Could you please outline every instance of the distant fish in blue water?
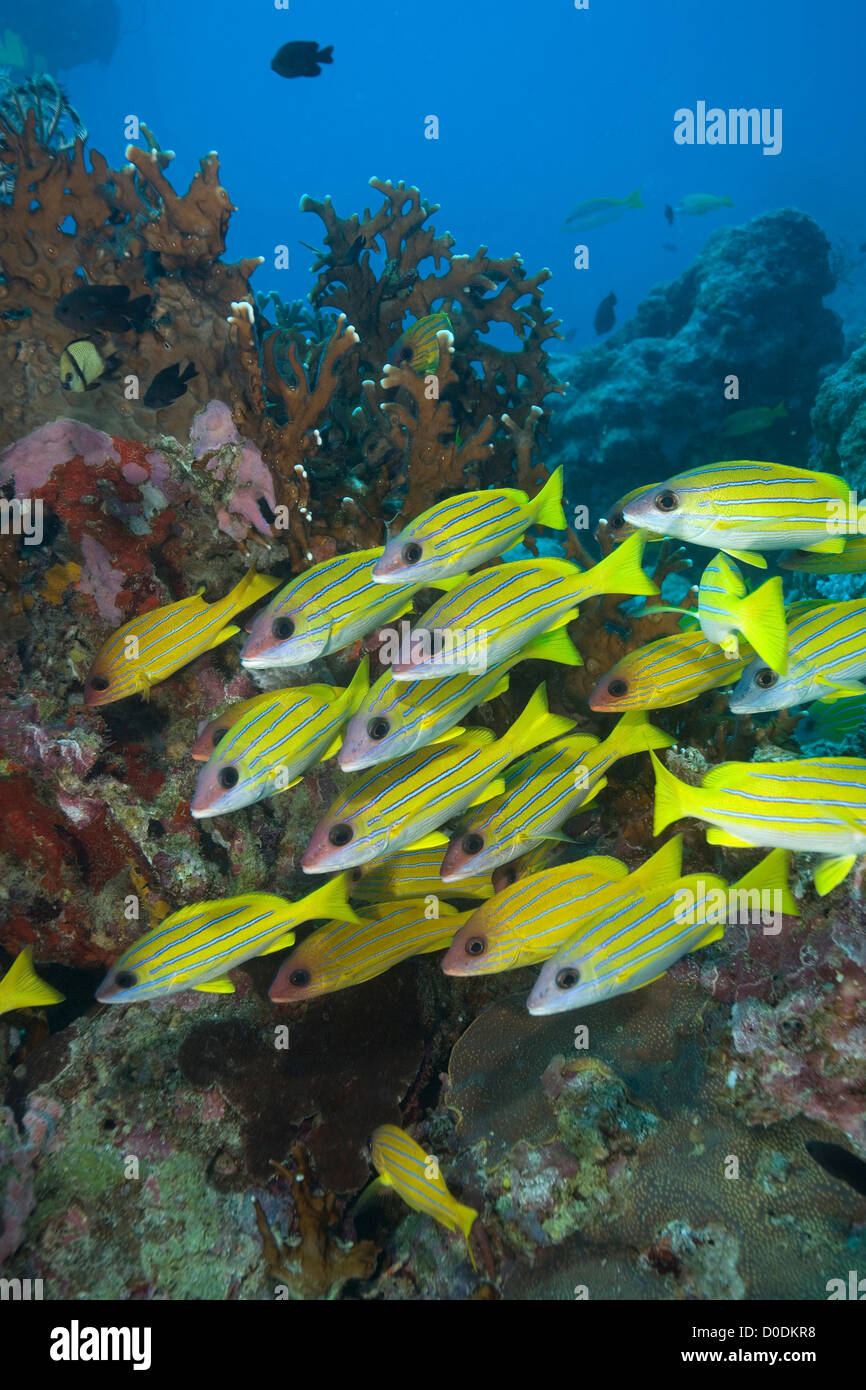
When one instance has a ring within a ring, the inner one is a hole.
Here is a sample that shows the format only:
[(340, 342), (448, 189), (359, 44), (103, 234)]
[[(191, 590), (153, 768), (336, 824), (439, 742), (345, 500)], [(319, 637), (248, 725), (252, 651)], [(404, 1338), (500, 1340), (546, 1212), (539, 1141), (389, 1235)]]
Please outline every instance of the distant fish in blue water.
[(617, 302), (615, 294), (611, 293), (602, 300), (597, 309), (594, 318), (594, 327), (597, 334), (602, 335), (611, 331), (616, 324), (614, 308)]
[(271, 63), (271, 69), (284, 78), (313, 77), (320, 75), (321, 71), (319, 64), (332, 64), (333, 45), (320, 49), (318, 43), (311, 41), (296, 41), (286, 43), (278, 50)]
[(662, 249), (663, 249), (669, 252), (676, 252), (678, 248), (675, 244), (668, 242), (662, 243)]
[(695, 215), (704, 215), (712, 211), (718, 210), (724, 207), (734, 207), (733, 201), (726, 195), (700, 194), (689, 194), (682, 198), (676, 209), (680, 214)]
[(664, 215), (669, 225), (672, 225), (674, 221), (674, 211), (671, 205), (667, 204), (664, 210)]
[(639, 189), (635, 189), (628, 197), (621, 199), (607, 197), (584, 200), (573, 207), (565, 220), (566, 225), (573, 225), (582, 230), (588, 230), (620, 219), (631, 209), (639, 209), (644, 208)]
[(198, 375), (194, 363), (190, 361), (182, 373), (180, 372), (181, 362), (174, 363), (160, 371), (155, 377), (143, 398), (143, 404), (150, 409), (161, 409), (170, 405), (187, 392), (187, 382)]
[(840, 746), (866, 723), (866, 693), (830, 703), (818, 700), (811, 704), (794, 729), (794, 737), (803, 750), (819, 744), (828, 743)]

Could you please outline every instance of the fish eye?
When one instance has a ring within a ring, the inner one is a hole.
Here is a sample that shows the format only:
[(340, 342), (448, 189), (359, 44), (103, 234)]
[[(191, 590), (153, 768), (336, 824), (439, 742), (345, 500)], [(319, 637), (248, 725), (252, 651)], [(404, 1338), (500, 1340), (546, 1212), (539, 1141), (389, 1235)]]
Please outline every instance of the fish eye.
[(328, 836), (329, 842), (336, 847), (341, 847), (347, 844), (352, 840), (354, 832), (352, 826), (347, 823), (337, 823), (331, 827)]
[(216, 746), (224, 736), (227, 730), (222, 728), (213, 731), (212, 740), (213, 746)]
[(463, 837), (461, 847), (464, 853), (471, 856), (477, 855), (484, 847), (484, 840), (483, 836), (477, 833), (470, 833)]
[(608, 691), (609, 695), (615, 698), (619, 698), (625, 695), (628, 690), (628, 683), (620, 678), (616, 678), (608, 683)]
[(473, 957), (477, 957), (484, 953), (486, 949), (486, 943), (485, 938), (478, 936), (467, 938), (465, 945), (465, 950), (466, 954)]
[(309, 985), (311, 977), (309, 970), (300, 968), (291, 972), (289, 979), (289, 983), (296, 988), (303, 988)]
[(768, 667), (765, 667), (758, 670), (755, 676), (755, 684), (762, 689), (768, 689), (773, 687), (778, 681), (778, 674)]
[(665, 490), (657, 495), (654, 500), (654, 504), (657, 510), (664, 512), (670, 512), (676, 509), (679, 505), (679, 500), (676, 494), (669, 490)]
[(390, 730), (390, 721), (383, 717), (378, 717), (370, 720), (367, 725), (367, 733), (371, 739), (378, 741), (386, 737)]
[(402, 558), (408, 564), (412, 565), (416, 564), (421, 560), (423, 553), (423, 548), (418, 542), (409, 542), (402, 548)]
[(115, 977), (115, 983), (118, 988), (122, 990), (127, 990), (135, 987), (137, 983), (137, 976), (134, 972), (126, 970), (127, 971), (120, 971)]
[(565, 990), (569, 990), (575, 987), (580, 981), (580, 973), (578, 969), (572, 967), (568, 967), (561, 970), (557, 973), (555, 982), (558, 989)]
[(229, 765), (220, 769), (217, 780), (222, 788), (226, 790), (230, 790), (236, 786), (239, 780), (239, 774), (236, 767)]
[(295, 625), (292, 619), (286, 616), (280, 616), (273, 621), (272, 628), (272, 635), (277, 639), (282, 641), (290, 638), (294, 633), (295, 629)]
[(351, 881), (356, 883), (361, 881), (363, 877), (363, 870), (360, 866), (356, 866), (351, 869), (350, 873)]
[(109, 678), (99, 675), (91, 677), (90, 685), (93, 690), (100, 692), (107, 690), (110, 684)]
[(618, 511), (610, 517), (608, 523), (609, 527), (613, 529), (620, 529), (624, 524), (624, 515), (622, 511)]

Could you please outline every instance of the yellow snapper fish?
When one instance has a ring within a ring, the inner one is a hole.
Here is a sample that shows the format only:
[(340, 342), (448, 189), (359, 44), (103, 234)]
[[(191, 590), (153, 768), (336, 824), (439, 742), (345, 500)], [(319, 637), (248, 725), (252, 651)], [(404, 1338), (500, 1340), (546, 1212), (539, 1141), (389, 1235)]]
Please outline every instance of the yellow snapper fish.
[(284, 949), (294, 943), (294, 928), (305, 921), (333, 917), (357, 924), (361, 920), (347, 903), (345, 876), (332, 879), (296, 903), (273, 894), (257, 893), (196, 903), (172, 913), (126, 950), (110, 969), (95, 996), (101, 1003), (124, 1004), (164, 997), (188, 989), (211, 993), (231, 993), (235, 990), (227, 972), (251, 958)]
[(191, 758), (196, 761), (206, 762), (229, 728), (243, 717), (254, 710), (274, 692), (260, 692), (244, 701), (236, 701), (227, 707), (225, 711), (210, 720), (202, 726), (190, 751)]
[(771, 853), (733, 886), (720, 877), (696, 874), (657, 886), (647, 881), (623, 904), (603, 909), (582, 923), (579, 930), (543, 967), (526, 1004), (532, 1015), (548, 1015), (604, 1001), (654, 982), (686, 954), (721, 939), (728, 920), (760, 921), (768, 925), (780, 914), (798, 915), (798, 907), (788, 888), (788, 853), (778, 850)]
[[(381, 861), (375, 860), (348, 870), (350, 895), (364, 903), (377, 903), (410, 898), (449, 897), (449, 889), (440, 876), (442, 849), (431, 848), (423, 850), (406, 850)], [(474, 875), (462, 880), (457, 891), (450, 890), (450, 896), (464, 898), (486, 898), (492, 896), (494, 889), (489, 875)]]
[(298, 785), (304, 772), (314, 764), (335, 755), (340, 745), (342, 728), (369, 691), (369, 658), (365, 655), (348, 687), (309, 685), (271, 692), (259, 698), (227, 731), (200, 772), (189, 808), (194, 819), (225, 814)]
[(684, 196), (676, 206), (676, 212), (682, 215), (703, 215), (722, 208), (735, 206), (732, 200), (728, 195), (697, 194), (690, 194)]
[(503, 791), (502, 769), (516, 757), (573, 729), (573, 720), (548, 713), (546, 688), (540, 685), (508, 732), (498, 741), (490, 729), (469, 729), (459, 740), (418, 750), (368, 775), (360, 774), (347, 792), (338, 796), (315, 830), (301, 862), (305, 873), (320, 873), (361, 864), (402, 849), (447, 846), (449, 839), (436, 828), (472, 804), (478, 804)]
[(462, 1233), (474, 1268), (476, 1263), (470, 1244), (470, 1232), (479, 1215), (475, 1210), (458, 1202), (450, 1193), (434, 1156), (427, 1154), (406, 1132), (394, 1125), (382, 1125), (371, 1134), (371, 1157), (382, 1185), (394, 1189), (412, 1209), (432, 1217), (449, 1231)]
[(598, 683), (589, 697), (590, 708), (594, 711), (616, 713), (631, 709), (655, 709), (675, 706), (691, 700), (704, 691), (734, 683), (754, 653), (745, 643), (740, 645), (738, 659), (731, 659), (714, 643), (708, 641), (702, 632), (689, 631), (670, 635), (650, 642), (623, 657)]
[(559, 827), (582, 806), (588, 805), (607, 784), (606, 772), (618, 760), (638, 752), (673, 746), (676, 740), (651, 726), (644, 711), (625, 713), (604, 741), (590, 735), (572, 735), (533, 752), (504, 771), (505, 791), (484, 804), (452, 838), (442, 863), (441, 876), (447, 884), (460, 882), (464, 875), (489, 873), (532, 847), (542, 838), (558, 838)]
[(655, 596), (659, 590), (640, 567), (646, 535), (638, 532), (591, 569), (584, 571), (567, 561), (549, 558), (497, 565), (463, 579), (450, 594), (434, 603), (420, 619), (390, 666), (397, 680), (428, 680), (501, 663), (538, 634), (564, 627), (578, 615), (578, 603), (603, 593)]
[(843, 549), (834, 555), (814, 551), (798, 549), (783, 552), (778, 561), (780, 568), (792, 571), (823, 575), (842, 573), (860, 573), (866, 571), (866, 535), (845, 535)]
[(710, 769), (697, 788), (681, 781), (651, 753), (656, 776), (654, 834), (658, 835), (673, 822), (688, 816), (707, 822), (713, 828), (707, 831), (707, 843), (733, 847), (771, 847), (821, 853), (826, 857), (813, 873), (816, 890), (822, 897), (846, 877), (858, 855), (866, 851), (866, 759), (837, 757), (755, 763), (729, 762)]
[(644, 208), (639, 188), (635, 190), (625, 198), (604, 197), (583, 200), (573, 207), (565, 219), (565, 226), (574, 225), (577, 230), (589, 230), (620, 219), (630, 210)]
[(64, 1002), (65, 996), (39, 977), (33, 966), (32, 951), (31, 947), (24, 947), (18, 954), (0, 982), (0, 1015), (20, 1009), (32, 1008)]
[(477, 908), (457, 933), (442, 963), (442, 971), (449, 976), (469, 976), (502, 972), (537, 964), (552, 957), (575, 933), (577, 922), (605, 907), (624, 902), (647, 875), (647, 882), (674, 881), (681, 873), (682, 839), (676, 836), (633, 875), (620, 860), (604, 856), (592, 856), (520, 879)]
[(466, 732), (459, 722), (469, 710), (502, 694), (508, 689), (510, 669), (523, 660), (550, 660), (568, 666), (579, 666), (582, 659), (564, 629), (542, 634), (501, 663), (476, 674), (463, 673), (435, 681), (398, 681), (386, 670), (373, 686), (346, 727), (338, 757), (339, 766), (346, 771), (354, 771), (402, 756), (428, 744), (454, 740)]
[(728, 438), (740, 437), (761, 431), (772, 426), (776, 420), (786, 418), (788, 413), (783, 402), (774, 407), (758, 407), (739, 410), (733, 413), (720, 430), (722, 436)]
[(863, 695), (866, 691), (861, 679), (866, 673), (866, 599), (856, 599), (826, 604), (812, 602), (790, 618), (787, 643), (787, 667), (782, 674), (758, 654), (746, 667), (730, 697), (729, 706), (733, 713), (761, 713), (794, 706), (815, 699), (826, 701)]
[(284, 586), (252, 623), (241, 653), (241, 664), (247, 668), (300, 665), (348, 646), (411, 608), (413, 595), (424, 583), (413, 582), (401, 587), (383, 587), (372, 580), (372, 567), (384, 551), (381, 547), (338, 556), (313, 566)]
[(201, 598), (201, 591), (191, 597), (142, 613), (119, 628), (101, 647), (95, 658), (86, 681), (84, 702), (87, 707), (101, 706), (140, 692), (148, 699), (151, 688), (205, 652), (216, 648), (241, 630), (230, 621), (234, 615), (253, 604), (276, 587), (278, 580), (258, 574), (251, 568), (244, 577), (223, 599), (209, 604)]
[(632, 525), (695, 544), (719, 549), (736, 559), (763, 569), (767, 566), (760, 550), (783, 550), (792, 547), (837, 554), (845, 547), (838, 519), (840, 506), (848, 507), (849, 487), (841, 477), (773, 463), (741, 460), (704, 465), (653, 485), (623, 507), (624, 519)]
[(269, 991), (271, 1002), (282, 1004), (300, 1002), (365, 982), (378, 976), (407, 958), (445, 949), (471, 913), (460, 913), (447, 903), (434, 904), (439, 917), (428, 917), (428, 904), (422, 898), (396, 903), (375, 904), (367, 907), (360, 925), (332, 921), (318, 928), (283, 961)]
[(560, 466), (548, 479), (537, 495), (531, 499), (520, 489), (502, 488), (462, 493), (438, 503), (424, 512), (388, 542), (372, 570), (374, 580), (383, 584), (404, 584), (423, 580), (431, 584), (439, 579), (463, 574), (510, 549), (532, 524), (565, 531), (567, 524), (562, 505), (563, 470)]
[(729, 659), (736, 660), (739, 656), (738, 632), (742, 634), (760, 659), (774, 671), (784, 676), (787, 666), (787, 632), (782, 579), (776, 575), (750, 594), (738, 565), (719, 552), (702, 573), (698, 594), (698, 619), (700, 627), (707, 640), (717, 644)]
[(447, 312), (438, 312), (419, 319), (401, 334), (388, 355), (388, 364), (396, 367), (407, 366), (422, 376), (437, 372), (439, 362), (438, 333), (442, 331), (452, 332), (452, 324)]
[[(547, 838), (536, 843), (534, 847), (524, 854), (497, 868), (492, 875), (492, 882), (494, 893), (499, 892), (520, 880), (556, 866), (563, 861), (570, 846), (563, 840), (555, 840)], [(451, 896), (465, 896), (464, 884), (475, 880), (474, 879), (461, 880), (460, 890), (451, 890)]]

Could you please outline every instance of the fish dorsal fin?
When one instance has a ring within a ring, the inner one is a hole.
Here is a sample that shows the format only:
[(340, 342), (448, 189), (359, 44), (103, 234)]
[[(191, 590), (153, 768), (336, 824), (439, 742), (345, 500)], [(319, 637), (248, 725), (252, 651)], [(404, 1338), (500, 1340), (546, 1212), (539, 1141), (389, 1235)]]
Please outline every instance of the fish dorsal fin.
[(473, 726), (464, 730), (459, 740), (461, 747), (472, 748), (481, 748), (489, 745), (496, 741), (496, 736), (492, 730), (481, 726)]
[(628, 876), (629, 870), (625, 864), (611, 856), (589, 856), (576, 861), (572, 867), (582, 869), (610, 882), (618, 881)]
[(632, 880), (641, 883), (646, 881), (660, 888), (676, 880), (681, 876), (683, 839), (681, 835), (675, 835), (658, 849), (653, 856), (630, 875)]

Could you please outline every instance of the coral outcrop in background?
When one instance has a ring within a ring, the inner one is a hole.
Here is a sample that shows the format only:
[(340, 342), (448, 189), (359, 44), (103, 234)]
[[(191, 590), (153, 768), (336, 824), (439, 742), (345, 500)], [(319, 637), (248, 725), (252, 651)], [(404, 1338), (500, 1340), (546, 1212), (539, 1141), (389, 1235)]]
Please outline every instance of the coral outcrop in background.
[[(643, 482), (659, 480), (683, 469), (724, 458), (763, 457), (798, 466), (807, 466), (810, 434), (809, 417), (824, 366), (843, 357), (842, 321), (822, 301), (834, 288), (830, 243), (815, 222), (802, 212), (786, 209), (758, 216), (742, 226), (714, 232), (691, 266), (673, 282), (654, 287), (630, 320), (599, 345), (586, 350), (567, 367), (570, 390), (552, 422), (550, 443), (566, 463), (570, 492), (600, 512), (613, 501), (606, 479), (615, 477), (619, 496)], [(748, 439), (726, 438), (719, 433), (735, 408), (773, 407), (781, 400), (789, 413), (759, 435)], [(725, 401), (723, 384), (731, 373), (739, 378), (739, 402)]]

